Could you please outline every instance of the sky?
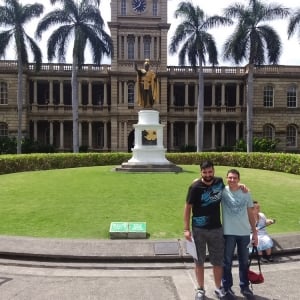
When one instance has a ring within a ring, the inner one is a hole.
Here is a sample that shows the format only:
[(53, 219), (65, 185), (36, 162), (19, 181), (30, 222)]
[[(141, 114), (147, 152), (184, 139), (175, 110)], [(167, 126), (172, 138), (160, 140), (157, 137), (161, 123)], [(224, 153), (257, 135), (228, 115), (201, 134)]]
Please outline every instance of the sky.
[[(279, 64), (284, 65), (300, 65), (300, 42), (297, 31), (289, 40), (287, 37), (287, 27), (288, 21), (279, 20), (275, 20), (268, 23), (276, 30), (280, 36), (283, 44), (283, 49)], [(234, 3), (242, 3), (247, 5), (248, 0), (211, 0), (207, 1), (203, 0), (190, 0), (195, 4), (197, 4), (209, 17), (215, 14), (222, 15), (223, 9)], [(228, 36), (234, 31), (235, 25), (228, 27), (217, 28), (209, 31), (214, 36), (219, 52), (219, 66), (228, 66), (233, 64), (229, 61), (223, 61), (221, 55), (223, 45)], [(164, 1), (168, 1), (168, 21), (171, 25), (168, 35), (168, 41), (171, 38), (180, 20), (174, 18), (174, 12), (182, 0), (161, 0)], [(100, 11), (106, 23), (106, 31), (110, 32), (106, 22), (110, 21), (110, 0), (101, 0)], [(45, 13), (54, 8), (52, 8), (49, 0), (35, 0), (37, 1), (29, 0), (20, 0), (21, 3), (26, 4), (31, 4), (36, 2), (44, 4), (45, 9)], [(282, 0), (280, 1), (274, 0), (273, 3), (282, 4), (292, 9), (300, 8), (300, 6), (296, 0)], [(46, 62), (46, 46), (47, 36), (46, 34), (39, 43), (43, 53), (43, 61)], [(169, 54), (168, 59), (168, 65), (178, 65), (178, 59), (176, 55), (170, 56)], [(71, 54), (67, 59), (67, 63), (71, 63)], [(5, 59), (14, 59), (16, 58), (7, 55)], [(110, 60), (105, 59), (104, 63), (110, 63)], [(269, 3), (269, 0), (264, 0), (264, 3)], [(32, 23), (30, 27), (35, 26), (36, 23)], [(87, 58), (85, 63), (91, 63)], [(26, 32), (30, 34), (31, 30)]]

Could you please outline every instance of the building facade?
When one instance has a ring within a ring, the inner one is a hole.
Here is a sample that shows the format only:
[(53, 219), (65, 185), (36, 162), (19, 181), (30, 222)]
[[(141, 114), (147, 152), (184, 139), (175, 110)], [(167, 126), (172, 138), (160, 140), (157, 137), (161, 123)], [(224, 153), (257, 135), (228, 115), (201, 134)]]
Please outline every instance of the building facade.
[[(111, 61), (111, 65), (84, 65), (78, 72), (79, 88), (79, 145), (93, 151), (130, 151), (134, 143), (134, 129), (133, 125), (137, 123), (139, 107), (136, 100), (136, 73), (134, 67), (135, 63), (142, 67), (145, 59), (149, 59), (152, 69), (157, 73), (160, 89), (160, 101), (152, 108), (160, 112), (160, 121), (164, 126), (164, 145), (168, 151), (178, 151), (184, 146), (196, 146), (196, 138), (198, 85), (198, 70), (191, 67), (167, 66), (168, 47), (167, 36), (170, 25), (167, 21), (167, 9), (168, 1), (158, 0), (111, 0), (111, 19), (109, 26), (114, 46), (114, 56)], [(23, 110), (22, 129), (23, 135), (43, 144), (52, 144), (59, 151), (72, 151), (72, 131), (71, 64), (43, 64), (40, 71), (36, 72), (32, 63), (23, 74)], [(291, 152), (300, 152), (299, 138), (300, 124), (299, 92), (300, 86), (300, 66), (264, 66), (255, 69), (254, 80), (253, 123), (253, 136), (279, 139), (277, 150)], [(234, 146), (237, 140), (246, 138), (246, 82), (248, 71), (246, 67), (204, 67), (205, 79), (204, 96), (204, 151), (212, 151), (220, 149), (229, 149)], [(0, 136), (16, 136), (18, 127), (17, 104), (17, 61), (0, 61)]]

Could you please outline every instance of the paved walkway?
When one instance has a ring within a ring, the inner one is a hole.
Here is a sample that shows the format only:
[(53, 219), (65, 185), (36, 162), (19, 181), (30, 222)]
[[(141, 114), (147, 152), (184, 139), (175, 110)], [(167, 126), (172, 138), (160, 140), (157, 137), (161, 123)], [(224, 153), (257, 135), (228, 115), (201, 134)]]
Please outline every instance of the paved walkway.
[[(191, 256), (186, 253), (185, 242), (183, 239), (158, 240), (144, 239), (103, 240), (91, 239), (58, 239), (40, 238), (24, 237), (0, 236), (0, 258), (9, 257), (42, 260), (67, 260), (106, 261), (124, 262), (151, 261), (187, 261), (191, 260)], [(273, 255), (283, 255), (293, 253), (300, 253), (300, 232), (291, 234), (277, 234), (271, 235), (275, 244)]]

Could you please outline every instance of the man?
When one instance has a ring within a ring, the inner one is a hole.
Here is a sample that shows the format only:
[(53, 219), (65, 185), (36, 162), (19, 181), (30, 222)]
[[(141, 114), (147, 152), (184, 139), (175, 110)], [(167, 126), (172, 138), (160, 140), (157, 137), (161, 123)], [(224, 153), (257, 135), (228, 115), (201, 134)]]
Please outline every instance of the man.
[[(192, 241), (192, 236), (195, 243), (197, 255), (197, 260), (195, 260), (195, 271), (198, 287), (195, 299), (200, 300), (204, 299), (205, 295), (204, 282), (204, 264), (206, 256), (206, 244), (208, 248), (210, 261), (213, 266), (213, 272), (216, 289), (215, 290), (215, 295), (222, 300), (224, 295), (221, 286), (223, 257), (224, 251), (223, 232), (220, 217), (220, 204), (224, 187), (223, 179), (214, 176), (214, 165), (211, 161), (206, 161), (201, 164), (201, 178), (194, 181), (189, 188), (184, 211), (184, 235), (187, 240)], [(191, 210), (192, 212), (192, 232), (190, 229)]]
[(253, 209), (253, 202), (250, 193), (244, 193), (239, 189), (240, 174), (236, 169), (232, 169), (227, 172), (227, 180), (228, 186), (225, 187), (222, 197), (222, 214), (225, 245), (224, 258), (224, 268), (222, 281), (225, 294), (227, 300), (235, 299), (234, 293), (232, 290), (233, 281), (232, 274), (232, 263), (236, 245), (239, 265), (240, 292), (248, 299), (255, 299), (253, 293), (249, 288), (248, 271), (249, 249), (251, 229), (253, 233), (252, 238), (252, 243), (256, 246), (258, 242), (257, 233)]
[(137, 73), (137, 89), (138, 105), (142, 106), (144, 108), (152, 108), (153, 104), (157, 102), (158, 102), (158, 98), (159, 94), (158, 84), (156, 75), (154, 71), (150, 70), (150, 64), (148, 59), (146, 59), (144, 65), (144, 69), (138, 69), (137, 64), (135, 64), (135, 69)]

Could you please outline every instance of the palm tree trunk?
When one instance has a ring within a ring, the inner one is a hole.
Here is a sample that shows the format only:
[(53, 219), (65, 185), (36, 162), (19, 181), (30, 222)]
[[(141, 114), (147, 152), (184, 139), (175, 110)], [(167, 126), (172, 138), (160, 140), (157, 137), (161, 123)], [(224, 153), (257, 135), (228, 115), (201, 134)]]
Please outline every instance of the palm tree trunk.
[(203, 150), (203, 143), (204, 123), (204, 79), (202, 61), (199, 57), (199, 64), (198, 81), (199, 87), (198, 96), (197, 117), (197, 152), (202, 152)]
[(77, 79), (78, 71), (78, 67), (77, 60), (78, 62), (76, 55), (73, 56), (72, 75), (72, 79), (71, 83), (72, 87), (72, 106), (73, 126), (73, 153), (78, 153), (79, 151), (79, 131), (78, 126), (79, 128), (78, 121), (79, 123), (78, 112), (78, 77)]
[(247, 152), (249, 153), (253, 151), (253, 130), (252, 126), (253, 112), (253, 76), (254, 68), (253, 64), (249, 64), (249, 67), (247, 83)]
[(22, 79), (23, 75), (23, 65), (21, 60), (19, 58), (18, 63), (18, 79), (17, 98), (17, 110), (18, 120), (17, 139), (17, 154), (21, 154), (22, 152), (22, 123), (23, 103), (23, 83)]

